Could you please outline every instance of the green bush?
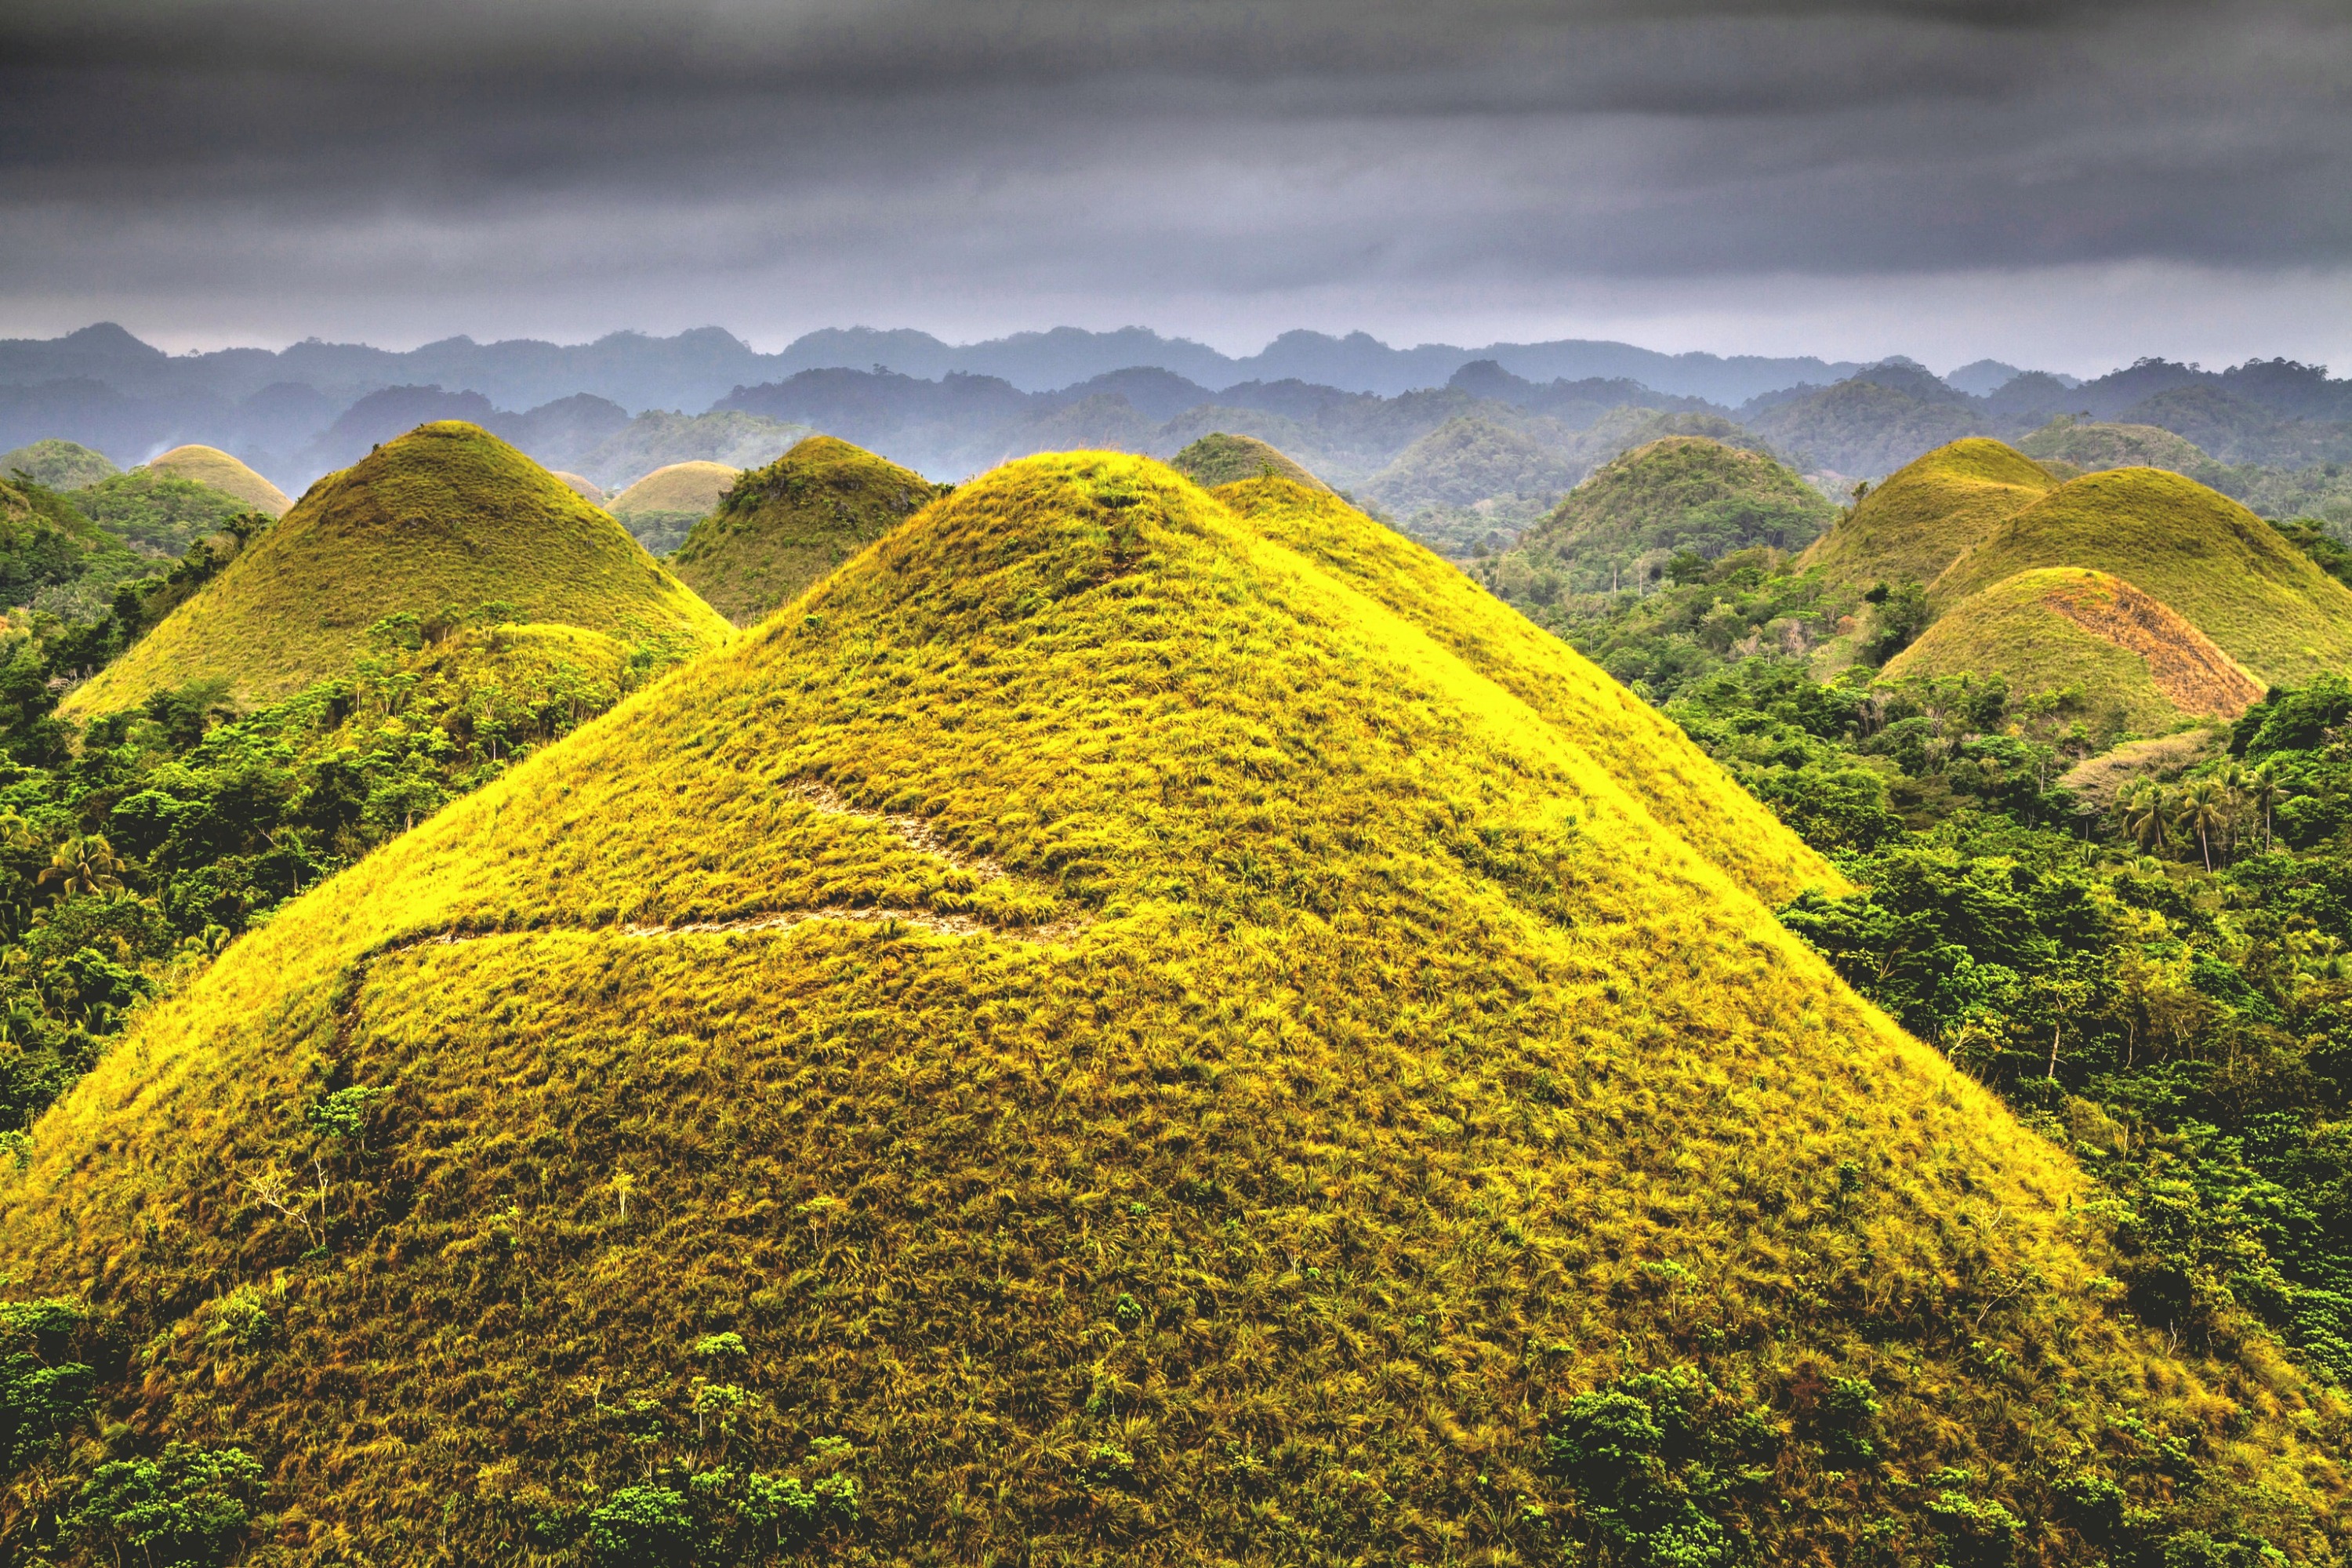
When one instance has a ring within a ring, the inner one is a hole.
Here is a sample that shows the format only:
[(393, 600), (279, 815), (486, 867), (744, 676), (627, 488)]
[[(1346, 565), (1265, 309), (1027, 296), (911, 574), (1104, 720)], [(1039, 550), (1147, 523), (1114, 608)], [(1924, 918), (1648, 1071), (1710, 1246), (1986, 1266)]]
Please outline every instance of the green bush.
[(259, 1465), (238, 1447), (213, 1448), (173, 1443), (160, 1458), (112, 1461), (98, 1466), (63, 1521), (68, 1531), (111, 1549), (117, 1562), (125, 1560), (125, 1548), (133, 1549), (145, 1563), (184, 1568), (214, 1568), (229, 1561), (243, 1541), (264, 1476)]

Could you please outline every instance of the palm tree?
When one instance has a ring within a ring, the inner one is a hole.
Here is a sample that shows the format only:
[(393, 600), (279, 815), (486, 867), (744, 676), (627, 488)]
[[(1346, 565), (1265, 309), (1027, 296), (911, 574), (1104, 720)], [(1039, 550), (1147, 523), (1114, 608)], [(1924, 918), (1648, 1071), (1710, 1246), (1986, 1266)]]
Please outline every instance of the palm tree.
[(2242, 776), (2242, 787), (2249, 804), (2261, 814), (2264, 847), (2265, 852), (2272, 848), (2273, 810), (2290, 792), (2279, 776), (2273, 761), (2266, 760), (2258, 765), (2245, 771)]
[(122, 867), (105, 837), (94, 836), (78, 836), (60, 846), (37, 879), (39, 885), (58, 884), (62, 898), (120, 890)]
[(2163, 786), (2152, 782), (2143, 782), (2120, 801), (2126, 830), (2144, 853), (2152, 854), (2162, 850), (2168, 843), (2167, 830), (2171, 804)]
[(2184, 830), (2193, 830), (2199, 841), (2206, 871), (2212, 870), (2211, 839), (2228, 825), (2229, 791), (2217, 778), (2209, 777), (2198, 780), (2184, 792), (2179, 805), (2179, 821)]

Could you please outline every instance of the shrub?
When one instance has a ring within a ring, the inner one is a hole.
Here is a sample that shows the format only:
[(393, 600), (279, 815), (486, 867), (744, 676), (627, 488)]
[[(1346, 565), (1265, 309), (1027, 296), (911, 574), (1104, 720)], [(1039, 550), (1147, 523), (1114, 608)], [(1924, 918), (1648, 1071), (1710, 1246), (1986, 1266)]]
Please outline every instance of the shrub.
[(621, 1489), (588, 1515), (586, 1536), (592, 1559), (608, 1568), (656, 1568), (689, 1563), (695, 1554), (699, 1531), (687, 1499), (677, 1490), (660, 1485), (640, 1484)]
[(131, 1547), (149, 1563), (171, 1563), (176, 1568), (213, 1568), (228, 1561), (241, 1542), (251, 1517), (250, 1503), (263, 1486), (261, 1467), (238, 1447), (213, 1448), (173, 1443), (160, 1458), (111, 1461), (97, 1467), (64, 1521), (68, 1531), (110, 1547), (119, 1562)]

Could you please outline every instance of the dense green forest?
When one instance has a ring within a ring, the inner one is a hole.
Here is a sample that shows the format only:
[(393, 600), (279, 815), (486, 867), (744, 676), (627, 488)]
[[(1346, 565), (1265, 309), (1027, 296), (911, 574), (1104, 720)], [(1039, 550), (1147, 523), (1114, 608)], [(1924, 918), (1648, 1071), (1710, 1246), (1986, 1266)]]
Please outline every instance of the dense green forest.
[[(2143, 1317), (2189, 1339), (2220, 1332), (2232, 1307), (2253, 1308), (2316, 1365), (2352, 1379), (2352, 682), (2335, 675), (2268, 695), (2228, 730), (2193, 729), (2116, 748), (2095, 694), (2068, 689), (2019, 703), (1999, 679), (1879, 679), (1876, 668), (1926, 622), (1917, 585), (1838, 592), (1765, 550), (1710, 561), (1677, 556), (1654, 593), (1579, 597), (1528, 607), (1664, 710), (1864, 889), (1847, 897), (1801, 896), (1780, 912), (1859, 989), (2010, 1100), (2025, 1119), (2104, 1178), (2132, 1274), (2116, 1284)], [(1824, 679), (1812, 657), (1843, 623), (1864, 661)], [(2306, 521), (2282, 530), (2338, 576), (2346, 553), (2324, 530)]]

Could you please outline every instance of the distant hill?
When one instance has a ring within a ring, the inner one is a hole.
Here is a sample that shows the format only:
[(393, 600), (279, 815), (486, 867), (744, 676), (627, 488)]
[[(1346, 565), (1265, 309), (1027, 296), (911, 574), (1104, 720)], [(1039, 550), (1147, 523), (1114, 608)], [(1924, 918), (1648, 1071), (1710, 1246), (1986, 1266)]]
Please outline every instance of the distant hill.
[(293, 502), (275, 485), (233, 456), (209, 446), (191, 445), (176, 447), (150, 460), (144, 467), (152, 471), (194, 482), (238, 499), (252, 510), (274, 519), (282, 516)]
[(1929, 583), (2006, 519), (2042, 498), (2059, 482), (2032, 460), (1998, 441), (1970, 437), (1944, 446), (1907, 464), (1875, 488), (1805, 552), (1800, 565), (1821, 568), (1830, 581), (1864, 589), (1880, 584)]
[(742, 470), (721, 463), (697, 460), (668, 464), (643, 476), (610, 498), (605, 507), (648, 551), (667, 556), (682, 543), (691, 528), (711, 512)]
[(93, 679), (69, 693), (60, 711), (85, 716), (134, 705), (153, 692), (204, 679), (225, 680), (240, 702), (280, 699), (315, 681), (345, 673), (373, 623), (404, 613), (427, 619), (492, 613), (504, 621), (569, 625), (674, 653), (716, 645), (730, 634), (725, 622), (641, 550), (620, 527), (507, 444), (474, 426), (454, 422), (423, 426), (319, 484), (205, 587)]
[(1402, 521), (1408, 531), (1454, 554), (1468, 555), (1470, 543), (1497, 528), (1512, 533), (1549, 510), (1582, 476), (1582, 468), (1568, 450), (1484, 413), (1457, 416), (1416, 441), (1359, 487), (1366, 499)]
[(0, 1168), (0, 1262), (24, 1323), (93, 1345), (74, 1382), (110, 1423), (105, 1447), (38, 1447), (19, 1485), (70, 1497), (96, 1455), (171, 1455), (101, 1474), (142, 1528), (186, 1471), (266, 1482), (274, 1553), (320, 1556), (359, 1540), (457, 1563), (562, 1553), (605, 1563), (980, 1560), (1013, 1542), (1035, 1562), (1455, 1561), (1644, 1563), (2098, 1562), (2124, 1520), (2151, 1562), (2222, 1561), (2214, 1535), (2322, 1545), (2336, 1526), (2337, 1391), (2307, 1380), (2267, 1336), (2162, 1334), (2135, 1311), (2137, 1273), (2091, 1205), (2105, 1189), (1971, 1078), (1862, 1003), (1702, 841), (1790, 873), (1817, 861), (1662, 718), (1431, 556), (1315, 490), (1264, 479), (1238, 511), (1148, 459), (1087, 454), (1016, 462), (961, 489), (829, 577), (793, 616), (672, 675), (306, 895), (147, 1008)]
[(609, 492), (619, 492), (656, 469), (681, 464), (716, 464), (740, 470), (767, 465), (813, 432), (809, 426), (767, 418), (756, 414), (720, 411), (694, 416), (659, 410), (645, 413), (580, 457), (576, 469)]
[(1992, 433), (1992, 421), (1973, 401), (1922, 372), (1879, 367), (1864, 375), (1797, 395), (1776, 395), (1741, 409), (1738, 420), (1778, 450), (1796, 456), (1807, 465), (1853, 476), (1884, 475), (1907, 463), (1925, 450), (1969, 437)]
[(683, 582), (739, 626), (754, 625), (943, 492), (920, 476), (849, 444), (825, 436), (802, 440), (776, 462), (737, 477), (707, 514), (696, 522), (668, 563)]
[(1480, 563), (1476, 574), (1507, 600), (1527, 600), (1538, 576), (1551, 584), (1544, 596), (1631, 588), (1654, 574), (1669, 556), (1686, 550), (1712, 561), (1732, 551), (1764, 545), (1792, 552), (1809, 545), (1837, 510), (1801, 478), (1769, 457), (1696, 437), (1669, 437), (1623, 453), (1593, 472), (1508, 551)]
[(2063, 463), (2083, 472), (2138, 466), (2159, 468), (2191, 476), (2214, 467), (2212, 458), (2182, 436), (2155, 426), (2092, 422), (2061, 416), (2016, 443), (2019, 450), (2041, 463)]
[(57, 490), (77, 490), (121, 471), (103, 454), (72, 442), (52, 438), (37, 441), (0, 455), (0, 478), (10, 478), (21, 472), (36, 483)]
[(179, 471), (147, 465), (101, 480), (73, 494), (74, 505), (94, 523), (148, 556), (177, 558), (194, 542), (218, 531), (229, 519), (250, 514), (265, 515), (248, 499), (187, 478)]
[(593, 506), (604, 507), (610, 499), (603, 488), (582, 475), (560, 469), (551, 469), (551, 475)]
[(2020, 572), (1959, 601), (1883, 668), (1885, 679), (1970, 674), (2004, 679), (2015, 699), (2070, 691), (2077, 706), (2100, 717), (2107, 732), (2161, 733), (2187, 719), (2233, 719), (2263, 696), (2264, 687), (2185, 618), (2132, 584), (2109, 574), (2075, 567), (2044, 567)]
[(1170, 459), (1170, 466), (1205, 489), (1241, 480), (1269, 477), (1287, 479), (1313, 489), (1328, 490), (1328, 486), (1276, 447), (1256, 437), (1214, 432), (1192, 441)]
[(2145, 467), (2094, 473), (2074, 479), (1997, 523), (1930, 584), (1930, 599), (1942, 612), (2022, 570), (2048, 566), (2087, 568), (2112, 574), (2178, 612), (2261, 681), (2299, 686), (2322, 672), (2352, 668), (2352, 593), (2243, 506), (2183, 476)]

